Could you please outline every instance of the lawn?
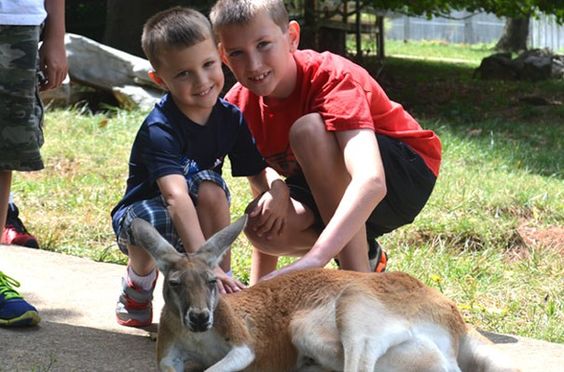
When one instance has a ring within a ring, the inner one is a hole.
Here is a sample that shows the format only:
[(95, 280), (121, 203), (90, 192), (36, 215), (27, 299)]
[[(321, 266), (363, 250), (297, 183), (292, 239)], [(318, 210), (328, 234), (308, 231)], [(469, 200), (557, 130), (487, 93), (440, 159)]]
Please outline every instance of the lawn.
[[(516, 82), (480, 81), (472, 77), (473, 70), (488, 50), (473, 51), (461, 46), (417, 44), (413, 46), (397, 45), (397, 54), (404, 57), (394, 57), (391, 44), (388, 51), (392, 56), (381, 64), (368, 60), (365, 66), (374, 73), (391, 98), (403, 104), (423, 125), (436, 131), (443, 143), (444, 159), (436, 188), (427, 206), (414, 223), (382, 238), (381, 243), (390, 255), (389, 269), (408, 272), (437, 288), (458, 303), (466, 320), (486, 330), (527, 336), (564, 343), (564, 185), (562, 167), (564, 163), (564, 82)], [(16, 173), (13, 188), (26, 225), (39, 239), (43, 249), (92, 258), (99, 261), (125, 263), (125, 258), (116, 247), (110, 224), (110, 211), (124, 191), (129, 151), (137, 128), (146, 113), (113, 109), (94, 114), (84, 107), (76, 108), (51, 110), (46, 115), (45, 143), (43, 153), (47, 168), (42, 172)], [(233, 195), (232, 216), (240, 216), (251, 197), (245, 180), (229, 178), (229, 169), (224, 169)], [(247, 281), (250, 261), (250, 244), (241, 236), (234, 246), (234, 274)], [(541, 97), (545, 105), (532, 105), (527, 97)], [(407, 58), (412, 55), (429, 55), (433, 60)], [(468, 62), (453, 61), (453, 55)], [(440, 62), (435, 58), (448, 58), (449, 62)]]

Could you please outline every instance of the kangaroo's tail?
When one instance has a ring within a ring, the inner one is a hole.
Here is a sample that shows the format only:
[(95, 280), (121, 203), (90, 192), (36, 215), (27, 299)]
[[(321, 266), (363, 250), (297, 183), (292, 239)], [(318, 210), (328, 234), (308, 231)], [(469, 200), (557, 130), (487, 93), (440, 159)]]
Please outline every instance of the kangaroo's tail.
[(457, 361), (460, 367), (463, 372), (516, 372), (520, 371), (518, 368), (514, 367), (510, 361), (500, 351), (495, 349), (492, 342), (478, 332), (472, 327), (468, 326), (467, 331), (460, 339), (459, 350)]

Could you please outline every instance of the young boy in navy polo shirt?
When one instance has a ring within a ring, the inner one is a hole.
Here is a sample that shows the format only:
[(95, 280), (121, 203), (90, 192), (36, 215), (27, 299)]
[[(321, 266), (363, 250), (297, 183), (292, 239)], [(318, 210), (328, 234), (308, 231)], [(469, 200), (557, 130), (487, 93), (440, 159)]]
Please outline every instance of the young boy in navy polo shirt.
[[(130, 224), (134, 218), (142, 218), (149, 222), (180, 252), (194, 252), (213, 234), (230, 223), (230, 197), (228, 187), (220, 175), (226, 155), (230, 158), (233, 176), (247, 176), (252, 186), (262, 191), (270, 187), (263, 183), (265, 163), (255, 147), (254, 141), (238, 108), (218, 97), (225, 83), (221, 63), (209, 20), (193, 9), (177, 7), (156, 14), (147, 21), (143, 29), (142, 46), (154, 69), (150, 77), (168, 92), (143, 121), (134, 141), (129, 162), (129, 173), (125, 195), (112, 211), (112, 223), (120, 249), (129, 256), (127, 272), (122, 281), (122, 290), (116, 309), (118, 323), (127, 326), (146, 326), (152, 323), (152, 295), (157, 275), (154, 261), (145, 251), (130, 240)], [(231, 256), (227, 255), (216, 272), (219, 292), (237, 292), (243, 285), (229, 276)]]

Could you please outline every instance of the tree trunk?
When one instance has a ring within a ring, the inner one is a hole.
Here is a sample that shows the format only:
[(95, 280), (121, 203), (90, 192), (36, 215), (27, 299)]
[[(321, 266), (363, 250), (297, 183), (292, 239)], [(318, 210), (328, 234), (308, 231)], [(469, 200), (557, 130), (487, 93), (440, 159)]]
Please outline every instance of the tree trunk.
[(188, 6), (201, 11), (207, 15), (212, 2), (205, 0), (133, 0), (107, 0), (106, 25), (104, 35), (104, 43), (108, 45), (123, 51), (145, 58), (144, 54), (141, 47), (141, 37), (143, 25), (147, 19), (159, 11), (175, 6)]
[(316, 12), (316, 0), (304, 0), (304, 23), (301, 31), (300, 38), (300, 49), (318, 49), (318, 32)]
[(527, 40), (529, 33), (529, 25), (530, 17), (524, 17), (522, 18), (508, 18), (505, 25), (503, 33), (496, 45), (495, 49), (503, 51), (518, 52), (527, 49)]
[(314, 49), (321, 52), (325, 51), (329, 51), (342, 56), (346, 56), (346, 36), (347, 34), (345, 30), (335, 29), (336, 28), (319, 27), (319, 33), (318, 42)]

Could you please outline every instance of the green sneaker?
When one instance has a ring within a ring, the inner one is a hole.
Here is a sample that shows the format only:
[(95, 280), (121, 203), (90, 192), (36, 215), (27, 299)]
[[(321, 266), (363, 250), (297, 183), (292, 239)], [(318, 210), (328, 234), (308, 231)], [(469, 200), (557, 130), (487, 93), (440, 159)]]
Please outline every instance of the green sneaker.
[(13, 327), (32, 326), (38, 324), (40, 321), (40, 317), (35, 307), (30, 304), (22, 298), (22, 296), (13, 288), (21, 286), (19, 282), (0, 271), (0, 326), (8, 327), (9, 326)]

